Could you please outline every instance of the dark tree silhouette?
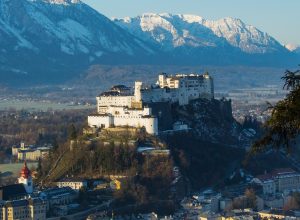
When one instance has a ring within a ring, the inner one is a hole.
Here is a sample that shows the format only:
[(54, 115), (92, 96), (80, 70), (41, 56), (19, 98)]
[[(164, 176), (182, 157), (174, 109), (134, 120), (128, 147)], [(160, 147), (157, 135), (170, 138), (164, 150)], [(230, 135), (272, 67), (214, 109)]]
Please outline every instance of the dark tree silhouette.
[(74, 125), (75, 124), (71, 124), (69, 127), (68, 132), (68, 136), (69, 140), (75, 140), (77, 137), (77, 131)]
[(279, 149), (283, 148), (290, 152), (292, 144), (300, 132), (300, 70), (292, 71), (287, 70), (282, 78), (284, 81), (285, 79), (284, 89), (290, 90), (285, 99), (281, 100), (274, 106), (270, 106), (272, 113), (270, 118), (265, 125), (266, 129), (266, 133), (261, 139), (254, 143), (252, 150), (254, 153), (263, 151), (272, 148)]

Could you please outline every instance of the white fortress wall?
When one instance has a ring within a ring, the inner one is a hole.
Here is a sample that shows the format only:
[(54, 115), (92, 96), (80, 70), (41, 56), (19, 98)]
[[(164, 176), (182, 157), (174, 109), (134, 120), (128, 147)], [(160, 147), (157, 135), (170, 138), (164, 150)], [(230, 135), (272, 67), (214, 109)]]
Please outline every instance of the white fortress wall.
[(88, 125), (91, 127), (101, 127), (99, 128), (103, 127), (107, 128), (112, 126), (113, 124), (113, 120), (112, 116), (106, 115), (90, 115), (92, 116), (88, 116)]
[(109, 114), (111, 114), (115, 116), (121, 116), (125, 117), (125, 116), (129, 118), (132, 117), (138, 117), (147, 115), (151, 115), (151, 108), (144, 107), (143, 109), (135, 109), (119, 106), (109, 106), (107, 112)]
[(157, 134), (158, 132), (158, 123), (157, 118), (153, 117), (132, 116), (126, 116), (128, 117), (120, 116), (115, 116), (113, 117), (114, 121), (114, 125), (117, 126), (123, 126), (140, 127), (145, 127), (147, 133), (152, 134)]
[(103, 113), (104, 108), (102, 107), (113, 106), (124, 106), (131, 107), (131, 103), (135, 100), (135, 97), (133, 96), (101, 96), (97, 98), (98, 113)]
[(145, 127), (146, 131), (150, 134), (158, 134), (158, 123), (157, 118), (151, 116), (152, 112), (151, 113), (151, 108), (146, 107), (142, 109), (132, 109), (124, 107), (119, 107), (109, 106), (107, 109), (107, 113), (103, 115), (96, 115), (88, 116), (88, 125), (92, 127), (102, 127), (106, 128), (114, 126), (122, 126), (141, 127)]
[(157, 136), (158, 132), (158, 119), (155, 117), (145, 117), (141, 119), (141, 122), (145, 128), (147, 132), (147, 133), (152, 134), (156, 134)]

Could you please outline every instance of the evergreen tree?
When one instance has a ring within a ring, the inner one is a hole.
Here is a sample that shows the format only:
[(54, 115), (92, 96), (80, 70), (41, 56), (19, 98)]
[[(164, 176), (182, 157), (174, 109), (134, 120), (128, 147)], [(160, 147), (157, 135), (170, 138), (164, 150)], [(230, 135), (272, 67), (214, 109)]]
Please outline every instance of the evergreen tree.
[(265, 150), (271, 147), (276, 149), (284, 148), (290, 151), (291, 149), (291, 145), (299, 135), (300, 131), (300, 70), (292, 71), (285, 71), (285, 76), (281, 79), (285, 80), (284, 89), (290, 90), (285, 99), (281, 100), (274, 106), (270, 106), (272, 113), (270, 119), (265, 123), (266, 130), (266, 134), (258, 141), (254, 144), (252, 148), (253, 152), (260, 152)]
[(75, 140), (77, 137), (77, 131), (74, 125), (75, 124), (71, 124), (69, 127), (68, 132), (68, 139), (71, 140)]

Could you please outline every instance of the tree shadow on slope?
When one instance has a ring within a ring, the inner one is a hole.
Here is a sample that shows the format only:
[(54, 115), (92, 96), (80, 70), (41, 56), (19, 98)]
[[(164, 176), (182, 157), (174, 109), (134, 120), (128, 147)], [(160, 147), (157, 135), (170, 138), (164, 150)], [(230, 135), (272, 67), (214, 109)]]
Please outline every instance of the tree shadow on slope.
[(220, 186), (224, 185), (224, 181), (229, 174), (238, 167), (240, 167), (245, 156), (245, 152), (243, 149), (230, 147), (217, 143), (213, 143), (202, 141), (196, 138), (191, 134), (177, 134), (168, 139), (168, 143), (171, 149), (175, 164), (179, 166), (183, 175), (188, 178), (193, 189), (199, 189), (203, 187), (214, 186)]

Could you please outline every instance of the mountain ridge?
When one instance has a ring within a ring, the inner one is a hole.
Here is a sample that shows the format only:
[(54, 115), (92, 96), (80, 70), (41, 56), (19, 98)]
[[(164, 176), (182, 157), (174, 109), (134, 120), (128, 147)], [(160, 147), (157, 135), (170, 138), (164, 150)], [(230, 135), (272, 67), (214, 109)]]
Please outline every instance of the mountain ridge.
[[(92, 66), (97, 64), (112, 65), (225, 65), (259, 65), (263, 66), (284, 65), (297, 55), (280, 46), (270, 37), (271, 49), (266, 48), (265, 43), (258, 44), (254, 41), (238, 41), (233, 29), (226, 31), (232, 34), (222, 38), (216, 34), (219, 30), (223, 30), (226, 22), (216, 25), (209, 23), (205, 26), (206, 20), (200, 16), (190, 15), (182, 15), (175, 17), (171, 14), (163, 14), (159, 15), (152, 13), (144, 14), (143, 31), (138, 32), (127, 29), (115, 20), (111, 20), (79, 0), (0, 0), (0, 84), (10, 84), (20, 85), (40, 83), (63, 83), (77, 78)], [(259, 48), (260, 53), (254, 54), (243, 51), (248, 42), (252, 43), (250, 48)], [(127, 18), (128, 22), (135, 21), (135, 27), (141, 29), (141, 23), (139, 18)], [(214, 31), (206, 26), (215, 26)], [(267, 37), (258, 31), (258, 36)], [(153, 23), (153, 17), (157, 20)]]
[[(173, 15), (169, 13), (162, 13), (158, 14), (152, 13), (145, 13), (141, 15), (133, 18), (127, 17), (120, 19), (113, 19), (116, 23), (130, 32), (139, 36), (152, 39), (160, 43), (163, 41), (173, 41), (173, 47), (176, 47), (184, 45), (185, 41), (190, 39), (195, 40), (193, 47), (201, 46), (201, 41), (206, 40), (212, 40), (212, 42), (208, 41), (206, 46), (215, 46), (216, 40), (220, 44), (224, 43), (224, 39), (232, 46), (236, 47), (247, 53), (264, 53), (280, 51), (284, 51), (285, 47), (265, 32), (263, 32), (251, 25), (247, 25), (239, 19), (228, 17), (213, 21), (214, 20), (208, 20), (198, 15), (186, 14), (179, 14)], [(170, 40), (170, 34), (174, 37)], [(168, 32), (168, 33), (161, 31), (163, 30)]]
[[(47, 81), (49, 77), (57, 81), (62, 81), (55, 77), (63, 77), (66, 79), (78, 74), (92, 63), (101, 60), (108, 62), (113, 59), (121, 61), (128, 59), (134, 55), (147, 56), (155, 51), (141, 40), (133, 36), (115, 24), (109, 19), (96, 11), (87, 5), (79, 1), (69, 0), (59, 1), (54, 4), (52, 0), (45, 1), (41, 0), (30, 1), (28, 0), (9, 0), (11, 1), (0, 0), (0, 43), (1, 49), (0, 54), (1, 72), (5, 72), (6, 78), (15, 78), (19, 76), (26, 81), (38, 78), (42, 81)], [(2, 73), (1, 80), (6, 81)], [(41, 76), (41, 72), (45, 72), (45, 76)], [(19, 60), (15, 60), (14, 57), (19, 57)], [(19, 75), (20, 72), (27, 73)], [(43, 65), (39, 65), (42, 61)]]
[(286, 43), (285, 48), (294, 53), (296, 53), (300, 54), (300, 45), (294, 44), (287, 44)]

